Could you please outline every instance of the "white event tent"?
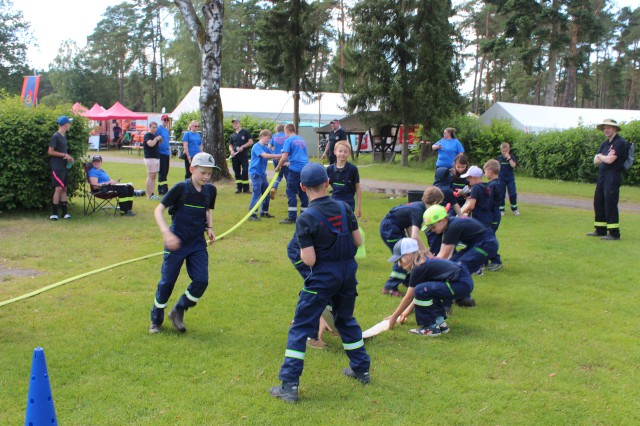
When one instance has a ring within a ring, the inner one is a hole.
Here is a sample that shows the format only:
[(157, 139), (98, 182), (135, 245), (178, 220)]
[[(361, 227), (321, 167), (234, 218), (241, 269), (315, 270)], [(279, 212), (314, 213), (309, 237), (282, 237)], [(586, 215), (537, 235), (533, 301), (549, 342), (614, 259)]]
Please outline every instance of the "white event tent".
[(640, 110), (604, 109), (574, 108), (531, 105), (501, 102), (497, 102), (479, 117), (479, 121), (488, 126), (493, 119), (510, 120), (513, 127), (528, 132), (540, 132), (548, 130), (559, 130), (584, 126), (594, 126), (608, 118), (615, 119), (618, 123), (640, 120)]
[[(293, 121), (293, 92), (278, 90), (244, 89), (234, 88), (221, 88), (220, 91), (225, 119), (247, 115), (257, 119), (268, 119), (278, 123)], [(299, 110), (301, 125), (316, 126), (323, 125), (336, 118), (341, 118), (345, 116), (346, 101), (340, 93), (322, 93), (320, 99), (309, 103), (305, 101), (305, 96), (301, 94), (301, 100), (299, 104)], [(174, 120), (178, 119), (182, 113), (195, 111), (199, 110), (200, 86), (194, 86), (173, 111), (170, 115)]]
[[(293, 92), (278, 90), (220, 88), (224, 117), (225, 119), (240, 118), (246, 115), (258, 120), (271, 120), (274, 124), (293, 122)], [(328, 123), (332, 120), (345, 117), (346, 101), (342, 94), (325, 92), (316, 100), (309, 103), (303, 93), (299, 104), (299, 112), (300, 120), (298, 132), (307, 142), (307, 150), (312, 155), (318, 151), (318, 136), (314, 133), (313, 129)], [(200, 109), (199, 103), (200, 87), (195, 85), (173, 111), (169, 114), (173, 120), (177, 120), (183, 113), (196, 111)]]

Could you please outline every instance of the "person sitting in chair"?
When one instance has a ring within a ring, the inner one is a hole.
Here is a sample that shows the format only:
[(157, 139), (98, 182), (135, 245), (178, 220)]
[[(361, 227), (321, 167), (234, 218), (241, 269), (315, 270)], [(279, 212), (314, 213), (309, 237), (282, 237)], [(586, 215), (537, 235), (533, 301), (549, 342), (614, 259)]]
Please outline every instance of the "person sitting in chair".
[(93, 191), (102, 191), (106, 192), (111, 191), (115, 191), (118, 196), (119, 207), (122, 215), (127, 216), (135, 216), (135, 212), (132, 211), (133, 197), (135, 192), (133, 186), (130, 184), (122, 184), (117, 180), (112, 180), (106, 172), (101, 168), (102, 162), (102, 158), (99, 154), (92, 157), (91, 164), (92, 167), (88, 170), (87, 175)]

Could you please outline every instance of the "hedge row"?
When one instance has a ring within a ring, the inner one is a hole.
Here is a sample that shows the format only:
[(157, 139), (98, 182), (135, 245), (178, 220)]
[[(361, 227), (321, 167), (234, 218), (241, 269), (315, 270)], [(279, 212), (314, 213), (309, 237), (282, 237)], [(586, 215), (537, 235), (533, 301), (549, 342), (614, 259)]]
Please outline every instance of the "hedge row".
[(76, 165), (70, 169), (70, 186), (67, 193), (71, 196), (81, 193), (84, 177), (80, 160), (85, 157), (88, 147), (89, 128), (86, 118), (72, 115), (70, 106), (53, 108), (39, 106), (35, 108), (25, 108), (17, 97), (0, 97), (0, 144), (2, 151), (0, 158), (0, 210), (29, 209), (40, 209), (51, 204), (52, 195), (48, 148), (52, 136), (58, 129), (56, 121), (59, 116), (66, 115), (74, 119), (67, 136), (69, 143), (69, 153), (76, 161)]
[[(460, 115), (447, 122), (444, 127), (452, 127), (456, 129), (456, 137), (461, 141), (472, 164), (483, 165), (485, 161), (500, 155), (500, 143), (508, 142), (519, 161), (519, 169), (531, 176), (539, 178), (567, 181), (595, 182), (597, 177), (597, 168), (593, 163), (593, 158), (599, 146), (605, 139), (604, 134), (593, 127), (580, 127), (571, 129), (528, 134), (513, 128), (508, 120), (495, 120), (488, 126), (481, 124), (477, 118), (466, 115)], [(640, 143), (640, 120), (621, 124), (620, 135), (629, 142)], [(640, 160), (637, 160), (631, 170), (623, 172), (623, 184), (634, 185), (640, 184)], [(429, 133), (431, 140), (436, 141), (441, 138), (441, 131)]]

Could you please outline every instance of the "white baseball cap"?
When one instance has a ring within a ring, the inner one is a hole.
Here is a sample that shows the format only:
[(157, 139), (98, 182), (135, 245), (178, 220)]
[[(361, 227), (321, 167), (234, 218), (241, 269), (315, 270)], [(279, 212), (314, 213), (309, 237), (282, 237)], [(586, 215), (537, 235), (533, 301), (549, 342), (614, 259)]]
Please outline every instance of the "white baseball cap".
[(200, 152), (193, 157), (190, 165), (194, 167), (199, 166), (203, 167), (207, 167), (218, 168), (215, 164), (215, 159), (209, 154), (204, 152)]
[(474, 177), (482, 177), (484, 173), (483, 173), (482, 169), (476, 166), (471, 166), (468, 171), (464, 174), (460, 176), (461, 178)]
[(420, 249), (416, 240), (412, 238), (403, 238), (394, 245), (393, 251), (393, 255), (387, 261), (392, 263), (398, 261), (403, 255), (417, 252)]

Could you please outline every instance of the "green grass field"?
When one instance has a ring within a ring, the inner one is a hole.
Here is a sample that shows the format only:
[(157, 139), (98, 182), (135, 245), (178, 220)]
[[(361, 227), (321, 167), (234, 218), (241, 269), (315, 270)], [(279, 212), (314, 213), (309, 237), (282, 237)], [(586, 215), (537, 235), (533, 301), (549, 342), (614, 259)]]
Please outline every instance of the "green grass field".
[[(159, 256), (93, 275), (22, 301), (0, 307), (0, 409), (2, 425), (24, 423), (33, 348), (44, 347), (59, 424), (75, 425), (180, 424), (596, 424), (632, 425), (640, 422), (640, 403), (637, 398), (638, 332), (637, 310), (640, 292), (636, 270), (640, 232), (640, 214), (621, 214), (622, 241), (607, 242), (585, 237), (594, 219), (591, 211), (524, 204), (519, 219), (507, 214), (498, 233), (505, 270), (475, 278), (476, 309), (455, 309), (448, 321), (452, 333), (433, 340), (407, 334), (415, 320), (366, 342), (372, 361), (372, 383), (366, 387), (340, 374), (348, 362), (338, 338), (327, 335), (327, 350), (308, 349), (300, 390), (301, 402), (291, 406), (268, 396), (268, 388), (276, 383), (301, 280), (286, 258), (285, 248), (294, 227), (277, 224), (277, 219), (246, 223), (210, 249), (210, 286), (197, 307), (184, 315), (189, 331), (181, 336), (166, 324), (162, 335), (148, 335), (149, 317), (162, 260)], [(143, 199), (133, 201), (137, 217), (82, 216), (82, 199), (75, 199), (71, 221), (48, 222), (49, 213), (3, 214), (0, 223), (0, 261), (9, 274), (0, 279), (0, 302), (64, 279), (125, 260), (162, 251), (162, 240), (151, 215), (156, 202)], [(378, 236), (378, 223), (391, 207), (406, 200), (365, 192), (362, 226), (366, 233), (367, 258), (359, 262), (359, 294), (355, 315), (365, 329), (391, 313), (400, 300), (379, 295), (389, 271), (388, 250)], [(232, 184), (221, 185), (214, 215), (215, 231), (220, 235), (246, 214), (249, 196), (233, 194)], [(145, 175), (143, 165), (104, 163), (109, 174), (142, 187)], [(270, 211), (280, 219), (286, 216), (286, 200), (280, 192)], [(189, 283), (183, 270), (170, 303), (174, 303)], [(549, 194), (565, 192), (564, 184), (541, 182)], [(407, 181), (434, 174), (412, 168)], [(35, 276), (10, 275), (17, 268), (38, 270)], [(170, 183), (182, 177), (180, 169), (171, 169)], [(377, 170), (374, 179), (387, 179)]]

